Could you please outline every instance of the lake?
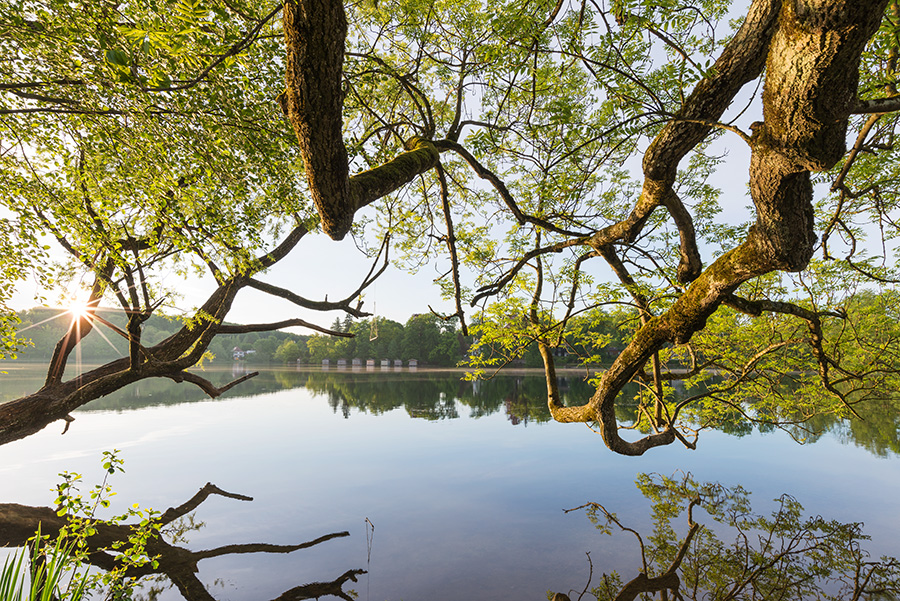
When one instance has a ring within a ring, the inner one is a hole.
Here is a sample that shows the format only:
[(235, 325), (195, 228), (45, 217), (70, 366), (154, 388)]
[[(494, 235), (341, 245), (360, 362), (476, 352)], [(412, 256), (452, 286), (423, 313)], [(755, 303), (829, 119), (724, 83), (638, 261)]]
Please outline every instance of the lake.
[[(888, 415), (854, 428), (834, 422), (815, 441), (801, 446), (785, 432), (702, 432), (696, 452), (674, 445), (634, 458), (613, 455), (588, 426), (549, 422), (542, 373), (521, 371), (479, 383), (462, 382), (458, 371), (270, 369), (212, 401), (194, 387), (162, 381), (145, 382), (96, 401), (78, 411), (66, 435), (60, 421), (36, 435), (0, 448), (0, 502), (49, 507), (61, 471), (82, 473), (85, 491), (102, 480), (101, 452), (120, 448), (126, 471), (111, 478), (116, 512), (136, 502), (160, 510), (183, 503), (208, 481), (229, 492), (252, 496), (251, 502), (212, 496), (195, 511), (203, 526), (189, 535), (188, 549), (199, 550), (241, 543), (294, 544), (346, 529), (351, 535), (288, 554), (227, 555), (200, 561), (198, 576), (216, 599), (239, 601), (273, 599), (299, 584), (333, 579), (351, 568), (368, 570), (352, 588), (362, 601), (487, 599), (504, 600), (546, 599), (546, 591), (582, 590), (593, 562), (594, 576), (617, 569), (627, 581), (639, 571), (639, 551), (632, 538), (599, 534), (583, 513), (562, 511), (592, 501), (601, 502), (631, 528), (650, 532), (649, 502), (634, 487), (635, 474), (690, 472), (699, 480), (741, 485), (753, 492), (754, 510), (766, 512), (781, 493), (795, 495), (808, 513), (842, 521), (865, 521), (871, 555), (900, 555), (900, 461), (897, 454), (897, 419)], [(37, 368), (7, 363), (0, 378), (0, 403), (40, 387), (41, 373)], [(574, 372), (563, 380), (564, 394), (584, 400), (590, 391)], [(245, 368), (237, 365), (224, 370), (208, 369), (206, 376), (222, 384)], [(170, 588), (160, 599), (181, 598)]]

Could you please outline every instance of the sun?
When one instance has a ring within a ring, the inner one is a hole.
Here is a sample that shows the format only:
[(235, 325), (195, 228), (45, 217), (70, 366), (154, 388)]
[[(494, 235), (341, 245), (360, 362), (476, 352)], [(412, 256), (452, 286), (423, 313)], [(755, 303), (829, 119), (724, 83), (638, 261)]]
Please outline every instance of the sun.
[(82, 300), (78, 299), (72, 299), (66, 311), (72, 315), (73, 320), (78, 320), (90, 318), (90, 313), (88, 304)]

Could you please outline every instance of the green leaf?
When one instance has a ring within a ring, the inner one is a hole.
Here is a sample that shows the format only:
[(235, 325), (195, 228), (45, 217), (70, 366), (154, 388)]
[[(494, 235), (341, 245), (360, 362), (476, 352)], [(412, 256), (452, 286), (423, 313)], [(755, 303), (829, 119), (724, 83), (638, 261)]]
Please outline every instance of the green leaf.
[(126, 67), (129, 65), (129, 56), (124, 52), (118, 49), (110, 49), (106, 51), (105, 56), (108, 63), (115, 66)]

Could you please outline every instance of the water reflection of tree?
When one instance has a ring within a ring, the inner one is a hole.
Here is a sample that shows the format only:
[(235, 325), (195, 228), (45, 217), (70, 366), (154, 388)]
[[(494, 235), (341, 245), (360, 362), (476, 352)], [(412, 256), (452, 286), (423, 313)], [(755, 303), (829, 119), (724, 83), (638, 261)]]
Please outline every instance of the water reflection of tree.
[(859, 410), (862, 419), (848, 420), (842, 420), (829, 415), (818, 416), (813, 423), (818, 430), (822, 432), (831, 431), (844, 443), (851, 442), (877, 456), (887, 456), (891, 454), (900, 454), (900, 399), (886, 399), (879, 401), (871, 401)]
[(751, 510), (748, 492), (739, 486), (728, 488), (716, 483), (697, 483), (689, 474), (672, 478), (642, 474), (637, 479), (638, 487), (652, 505), (653, 531), (643, 537), (600, 503), (590, 503), (566, 512), (584, 509), (592, 523), (605, 534), (631, 537), (639, 549), (642, 563), (637, 575), (625, 583), (618, 573), (603, 574), (599, 581), (593, 577), (592, 564), (588, 584), (579, 592), (555, 593), (553, 601), (567, 601), (570, 595), (602, 601), (661, 600), (732, 600), (813, 599), (822, 600), (897, 599), (900, 594), (900, 562), (891, 556), (873, 560), (861, 545), (868, 537), (862, 531), (862, 523), (842, 523), (817, 516), (804, 518), (802, 506), (792, 497), (783, 494), (769, 516), (757, 514)]
[(503, 396), (502, 401), (507, 418), (512, 425), (549, 422), (552, 418), (546, 403), (546, 384), (542, 378), (531, 378), (520, 376), (509, 378), (493, 391)]
[[(79, 411), (108, 410), (125, 410), (145, 407), (211, 401), (210, 397), (198, 388), (181, 386), (174, 382), (162, 378), (142, 381), (120, 389), (104, 397), (95, 400), (79, 409)], [(301, 387), (305, 384), (306, 376), (302, 373), (286, 370), (272, 370), (258, 373), (254, 378), (244, 381), (240, 387), (226, 391), (214, 400), (238, 397), (260, 395), (285, 389)], [(204, 376), (215, 383), (221, 380), (227, 381), (249, 373), (242, 365), (236, 365), (235, 369), (222, 370), (217, 368), (203, 372)], [(0, 392), (0, 403), (4, 395)]]
[[(282, 390), (303, 387), (326, 397), (332, 409), (346, 417), (355, 409), (377, 414), (404, 407), (411, 416), (429, 419), (445, 419), (458, 417), (458, 404), (468, 407), (470, 417), (480, 418), (503, 410), (513, 424), (547, 422), (550, 418), (546, 402), (546, 385), (542, 376), (524, 372), (471, 382), (461, 381), (459, 372), (421, 371), (417, 372), (329, 370), (309, 369), (276, 369), (263, 372), (220, 397), (252, 396)], [(851, 442), (879, 456), (900, 452), (900, 409), (895, 398), (871, 402), (858, 409), (864, 419), (848, 421), (831, 414), (819, 413), (811, 416), (800, 411), (794, 417), (786, 413), (780, 416), (782, 423), (779, 427), (799, 441), (812, 443), (829, 431), (845, 442)], [(94, 401), (80, 410), (124, 410), (157, 405), (170, 405), (210, 400), (200, 389), (184, 387), (162, 379), (143, 381)], [(767, 406), (762, 398), (747, 398), (741, 411), (724, 403), (717, 404), (716, 430), (735, 436), (745, 436), (757, 431), (765, 433), (776, 428), (767, 417)], [(623, 396), (633, 400), (616, 404), (616, 419), (625, 426), (636, 423), (642, 408), (639, 386), (632, 384), (623, 389)], [(571, 372), (559, 376), (559, 387), (564, 405), (568, 399), (582, 399), (592, 390), (580, 373)], [(0, 393), (0, 402), (17, 397), (18, 388), (32, 389), (35, 381), (26, 370), (18, 370)], [(723, 383), (722, 379), (711, 378), (708, 382), (701, 382), (691, 389), (674, 389), (677, 400), (701, 393)], [(247, 373), (244, 364), (235, 364), (235, 369), (206, 371), (205, 376), (213, 381), (233, 379)], [(779, 394), (786, 396), (803, 394), (797, 387), (780, 381)], [(23, 386), (16, 384), (21, 378)]]
[[(187, 517), (212, 494), (247, 501), (253, 498), (224, 491), (209, 482), (191, 498), (179, 506), (170, 508), (156, 519), (164, 533), (167, 527), (176, 532), (171, 543), (162, 536), (155, 536), (146, 542), (146, 556), (155, 558), (157, 565), (150, 563), (127, 567), (122, 573), (123, 577), (137, 579), (155, 575), (167, 577), (187, 601), (215, 601), (197, 576), (199, 560), (228, 555), (254, 553), (273, 553), (284, 554), (312, 547), (332, 539), (350, 536), (346, 531), (324, 535), (314, 540), (292, 545), (276, 545), (264, 543), (234, 544), (195, 552), (176, 545), (185, 529), (178, 521)], [(69, 522), (69, 518), (48, 507), (35, 507), (9, 503), (0, 504), (0, 547), (25, 547), (38, 530), (54, 539)], [(96, 531), (86, 541), (89, 548), (87, 560), (92, 566), (109, 571), (122, 567), (117, 556), (109, 552), (118, 544), (127, 544), (136, 526), (97, 520), (93, 525)], [(349, 581), (355, 582), (363, 570), (349, 570), (334, 580), (301, 585), (290, 589), (277, 598), (281, 601), (297, 601), (332, 595), (349, 601), (353, 598), (342, 587)]]
[(468, 383), (462, 382), (456, 377), (437, 372), (424, 372), (420, 374), (368, 372), (355, 373), (337, 372), (309, 372), (306, 387), (317, 394), (326, 396), (332, 409), (348, 417), (352, 408), (377, 415), (403, 407), (411, 416), (429, 419), (442, 419), (459, 417), (454, 401), (459, 396), (461, 387), (469, 387)]
[[(546, 386), (544, 378), (539, 375), (525, 375), (503, 376), (472, 382), (461, 380), (460, 375), (439, 372), (399, 373), (328, 371), (324, 372), (309, 372), (306, 387), (318, 394), (326, 396), (333, 410), (349, 418), (351, 408), (378, 415), (395, 409), (404, 408), (411, 417), (430, 419), (445, 419), (459, 417), (457, 404), (469, 407), (471, 417), (478, 418), (495, 413), (503, 408), (513, 424), (550, 421), (551, 417), (546, 402)], [(560, 377), (562, 389), (577, 395), (587, 391), (589, 386), (580, 376)]]

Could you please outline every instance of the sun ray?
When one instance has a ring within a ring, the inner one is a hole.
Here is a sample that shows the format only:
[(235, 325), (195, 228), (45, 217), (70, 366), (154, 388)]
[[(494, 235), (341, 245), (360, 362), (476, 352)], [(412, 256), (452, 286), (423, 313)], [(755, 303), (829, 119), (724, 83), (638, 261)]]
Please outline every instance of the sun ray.
[(17, 330), (17, 333), (20, 333), (41, 325), (48, 322), (59, 318), (69, 313), (67, 310), (62, 312), (35, 323), (23, 328)]
[(95, 327), (94, 330), (99, 335), (106, 341), (113, 350), (121, 356), (124, 356), (120, 349), (115, 346), (107, 336), (99, 327)]
[[(98, 313), (104, 311), (115, 311), (112, 309), (95, 306), (90, 308), (90, 304), (79, 299), (71, 299), (68, 305), (63, 307), (58, 307), (59, 313), (20, 329), (16, 333), (21, 333), (65, 316), (71, 316), (71, 323), (76, 329), (76, 335), (80, 338), (80, 333), (82, 320), (88, 321), (94, 329), (119, 356), (126, 356), (98, 326), (102, 323), (119, 335), (127, 339), (128, 335), (112, 323), (102, 318)], [(80, 339), (75, 352), (76, 367), (80, 375), (81, 352)]]

